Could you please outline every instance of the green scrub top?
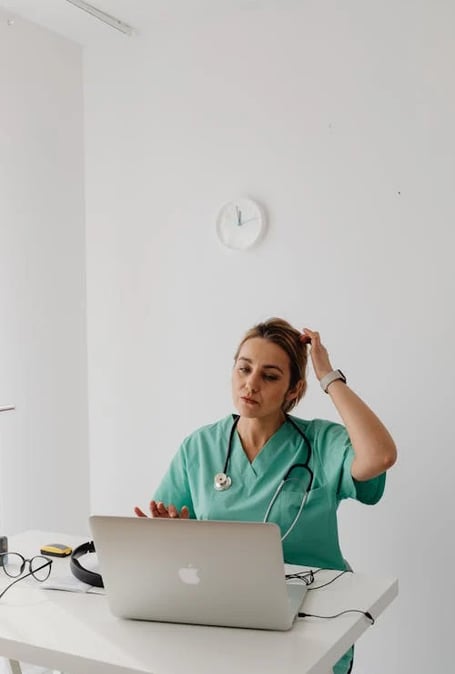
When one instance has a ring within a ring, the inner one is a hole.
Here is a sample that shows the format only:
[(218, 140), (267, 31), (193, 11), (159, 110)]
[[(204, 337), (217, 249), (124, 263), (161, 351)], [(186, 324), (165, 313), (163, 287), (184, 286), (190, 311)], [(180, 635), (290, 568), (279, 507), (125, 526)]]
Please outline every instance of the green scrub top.
[[(250, 464), (236, 430), (233, 435), (231, 456), (226, 472), (232, 480), (232, 486), (223, 492), (214, 489), (214, 476), (224, 470), (229, 438), (234, 420), (231, 414), (220, 421), (198, 429), (184, 440), (155, 494), (153, 499), (182, 508), (185, 504), (189, 509), (191, 518), (217, 520), (262, 521), (281, 481), (291, 466), (307, 462), (308, 449), (302, 437), (290, 422), (285, 422), (268, 441)], [(345, 426), (330, 421), (317, 419), (311, 421), (290, 417), (306, 436), (311, 446), (310, 466), (314, 477), (306, 503), (295, 525), (283, 542), (284, 562), (314, 567), (345, 570), (346, 566), (338, 541), (337, 508), (342, 499), (353, 498), (367, 504), (375, 504), (382, 496), (385, 484), (385, 473), (364, 483), (352, 479), (351, 466), (354, 454)], [(267, 519), (279, 525), (283, 537), (293, 524), (309, 482), (308, 473), (302, 468), (294, 468), (278, 496)]]
[[(232, 480), (232, 486), (223, 492), (214, 489), (214, 476), (224, 470), (230, 433), (234, 422), (233, 414), (224, 419), (195, 431), (184, 440), (154, 495), (155, 500), (174, 505), (180, 510), (185, 504), (189, 509), (191, 518), (217, 520), (262, 521), (281, 481), (291, 466), (307, 462), (308, 448), (302, 437), (290, 422), (285, 422), (268, 441), (250, 464), (236, 430), (233, 435), (231, 456), (226, 472)], [(311, 446), (309, 465), (314, 476), (306, 503), (294, 526), (292, 526), (309, 483), (308, 473), (302, 468), (293, 469), (271, 509), (267, 519), (279, 525), (283, 538), (283, 555), (286, 563), (322, 568), (347, 569), (339, 544), (336, 513), (340, 500), (354, 498), (366, 504), (375, 504), (382, 496), (385, 485), (385, 473), (368, 481), (358, 482), (351, 476), (351, 466), (354, 454), (345, 426), (325, 420), (316, 419), (311, 421), (290, 417), (306, 436)], [(333, 667), (334, 674), (348, 674), (354, 649), (350, 649)]]

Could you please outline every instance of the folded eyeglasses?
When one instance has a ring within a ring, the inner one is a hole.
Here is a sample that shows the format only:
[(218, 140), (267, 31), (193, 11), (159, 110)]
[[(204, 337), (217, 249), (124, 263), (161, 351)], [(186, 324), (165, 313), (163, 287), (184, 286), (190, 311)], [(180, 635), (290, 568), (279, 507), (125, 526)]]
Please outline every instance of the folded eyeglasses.
[[(53, 560), (44, 556), (35, 556), (30, 559), (26, 559), (20, 553), (14, 552), (8, 552), (4, 553), (0, 553), (0, 566), (8, 577), (16, 579), (8, 585), (0, 592), (0, 600), (8, 589), (21, 580), (25, 579), (26, 577), (31, 576), (39, 582), (46, 581), (50, 574)], [(23, 574), (28, 563), (29, 569), (28, 573)]]

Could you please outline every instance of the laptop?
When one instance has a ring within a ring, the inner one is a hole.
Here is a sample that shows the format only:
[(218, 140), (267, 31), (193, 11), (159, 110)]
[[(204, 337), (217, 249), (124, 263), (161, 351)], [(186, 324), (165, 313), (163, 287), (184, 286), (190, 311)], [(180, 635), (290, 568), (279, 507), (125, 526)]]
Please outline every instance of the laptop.
[(90, 516), (90, 525), (110, 610), (115, 616), (132, 619), (273, 630), (289, 630), (292, 626), (308, 589), (304, 583), (286, 583), (280, 529), (275, 523), (263, 523), (104, 516)]

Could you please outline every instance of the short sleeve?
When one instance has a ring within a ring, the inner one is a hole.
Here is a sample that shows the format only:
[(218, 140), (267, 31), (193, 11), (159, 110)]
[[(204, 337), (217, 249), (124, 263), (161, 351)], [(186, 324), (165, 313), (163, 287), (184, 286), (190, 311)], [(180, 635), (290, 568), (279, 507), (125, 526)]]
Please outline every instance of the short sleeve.
[(174, 504), (179, 511), (184, 506), (188, 507), (190, 514), (190, 518), (195, 518), (194, 510), (188, 478), (188, 470), (186, 456), (184, 449), (184, 445), (182, 445), (172, 460), (167, 471), (163, 477), (154, 495), (154, 500), (161, 501), (166, 504)]
[(386, 479), (386, 474), (385, 472), (369, 480), (363, 481), (358, 481), (352, 477), (351, 469), (354, 456), (352, 445), (345, 456), (339, 490), (340, 498), (353, 498), (367, 505), (374, 505), (380, 500), (384, 492)]
[(337, 500), (352, 498), (368, 505), (374, 505), (381, 499), (385, 486), (386, 472), (367, 481), (356, 481), (352, 476), (351, 470), (354, 457), (354, 451), (346, 429), (343, 425), (331, 422), (321, 422), (317, 436), (320, 451), (323, 457), (323, 462), (329, 481), (336, 480), (337, 484)]

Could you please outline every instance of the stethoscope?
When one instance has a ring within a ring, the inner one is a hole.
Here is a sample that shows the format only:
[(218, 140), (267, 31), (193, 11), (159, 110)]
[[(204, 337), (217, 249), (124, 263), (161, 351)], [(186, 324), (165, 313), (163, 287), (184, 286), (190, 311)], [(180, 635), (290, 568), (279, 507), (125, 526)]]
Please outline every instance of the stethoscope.
[[(307, 449), (307, 460), (303, 463), (295, 463), (287, 470), (270, 501), (264, 516), (263, 522), (267, 522), (271, 511), (287, 480), (291, 479), (290, 477), (293, 471), (298, 468), (302, 468), (308, 472), (309, 478), (309, 482), (305, 489), (298, 512), (290, 526), (281, 539), (283, 541), (287, 538), (295, 526), (300, 516), (308, 497), (312, 484), (314, 475), (309, 466), (312, 453), (311, 445), (308, 439), (304, 433), (290, 417), (286, 414), (286, 421), (290, 423), (303, 439)], [(230, 432), (226, 457), (224, 465), (223, 472), (216, 474), (214, 478), (214, 487), (216, 491), (224, 491), (229, 489), (232, 484), (232, 479), (227, 473), (232, 451), (233, 437), (240, 417), (237, 415), (233, 415), (233, 424)]]

